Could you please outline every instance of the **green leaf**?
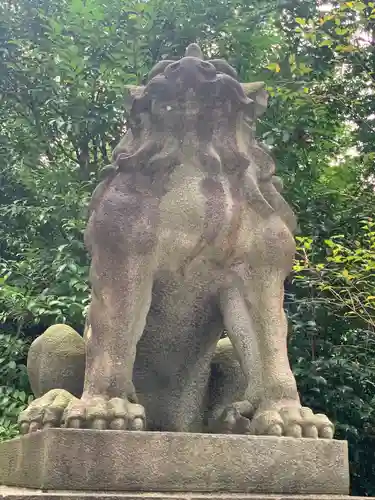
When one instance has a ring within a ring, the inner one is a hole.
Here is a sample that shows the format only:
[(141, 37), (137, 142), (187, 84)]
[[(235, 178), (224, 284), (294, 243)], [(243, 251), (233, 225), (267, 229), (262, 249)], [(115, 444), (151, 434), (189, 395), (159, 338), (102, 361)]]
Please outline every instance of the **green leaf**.
[(300, 17), (296, 17), (295, 19), (296, 23), (297, 23), (302, 26), (305, 26), (307, 23), (306, 19)]
[(277, 73), (279, 73), (281, 69), (279, 64), (277, 63), (271, 63), (266, 66), (266, 68)]
[(320, 47), (331, 47), (333, 44), (333, 40), (331, 39), (326, 39), (322, 41), (319, 44)]

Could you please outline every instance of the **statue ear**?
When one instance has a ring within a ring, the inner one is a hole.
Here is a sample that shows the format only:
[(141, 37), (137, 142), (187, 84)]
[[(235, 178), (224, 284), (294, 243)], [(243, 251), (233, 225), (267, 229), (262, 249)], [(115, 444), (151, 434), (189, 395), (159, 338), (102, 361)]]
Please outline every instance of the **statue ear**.
[(149, 73), (147, 77), (147, 81), (151, 80), (154, 77), (158, 75), (163, 73), (166, 68), (175, 61), (171, 60), (163, 60), (154, 65), (154, 66)]
[(268, 99), (268, 94), (264, 88), (265, 85), (264, 82), (255, 82), (253, 83), (242, 83), (243, 89), (247, 97), (253, 101), (253, 114), (254, 118), (261, 116), (265, 111), (267, 107)]
[(125, 88), (126, 92), (125, 99), (125, 105), (127, 109), (131, 109), (135, 100), (143, 95), (144, 90), (145, 86), (130, 85), (126, 85)]

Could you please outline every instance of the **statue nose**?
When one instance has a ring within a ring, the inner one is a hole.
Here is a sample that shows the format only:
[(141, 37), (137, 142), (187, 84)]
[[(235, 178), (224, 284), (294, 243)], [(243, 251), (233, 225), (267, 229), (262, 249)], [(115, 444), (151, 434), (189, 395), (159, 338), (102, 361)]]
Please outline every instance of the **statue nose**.
[(168, 65), (163, 74), (170, 80), (179, 81), (185, 85), (192, 86), (199, 82), (203, 82), (212, 81), (216, 76), (216, 69), (212, 64), (206, 61), (203, 61), (194, 57), (185, 57), (180, 60), (172, 63)]

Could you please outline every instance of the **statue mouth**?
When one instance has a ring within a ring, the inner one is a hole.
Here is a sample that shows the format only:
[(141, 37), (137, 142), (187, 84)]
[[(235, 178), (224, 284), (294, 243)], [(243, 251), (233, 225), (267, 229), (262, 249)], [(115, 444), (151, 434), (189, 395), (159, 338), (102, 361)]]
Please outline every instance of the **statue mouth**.
[(183, 109), (186, 116), (188, 117), (192, 117), (197, 116), (200, 112), (201, 107), (200, 109), (199, 103), (192, 101), (187, 101)]
[(188, 117), (194, 117), (198, 115), (202, 110), (202, 104), (201, 100), (192, 89), (186, 93), (185, 97), (180, 104), (180, 108), (183, 113)]

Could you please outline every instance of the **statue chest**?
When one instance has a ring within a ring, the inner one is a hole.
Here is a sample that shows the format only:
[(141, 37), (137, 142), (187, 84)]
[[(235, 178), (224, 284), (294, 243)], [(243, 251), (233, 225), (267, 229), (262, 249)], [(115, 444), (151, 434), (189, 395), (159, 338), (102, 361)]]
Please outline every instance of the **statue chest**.
[[(210, 262), (221, 265), (234, 259), (242, 259), (254, 252), (259, 252), (258, 246), (267, 244), (267, 234), (273, 239), (275, 231), (284, 231), (284, 225), (278, 217), (266, 221), (252, 210), (245, 198), (243, 186), (235, 185), (225, 176), (208, 176), (199, 171), (182, 167), (171, 175), (167, 193), (163, 197), (159, 206), (160, 222), (158, 232), (158, 259), (162, 268), (177, 269), (181, 267), (182, 263), (202, 260), (206, 264)], [(268, 226), (272, 227), (272, 231), (267, 231)]]
[(192, 168), (189, 169), (182, 167), (175, 171), (170, 178), (167, 192), (163, 197), (160, 204), (160, 211), (161, 231), (182, 231), (193, 237), (204, 234), (206, 239), (212, 241), (221, 234), (229, 230), (241, 209), (241, 193), (236, 191), (225, 176), (209, 176), (204, 173)]

